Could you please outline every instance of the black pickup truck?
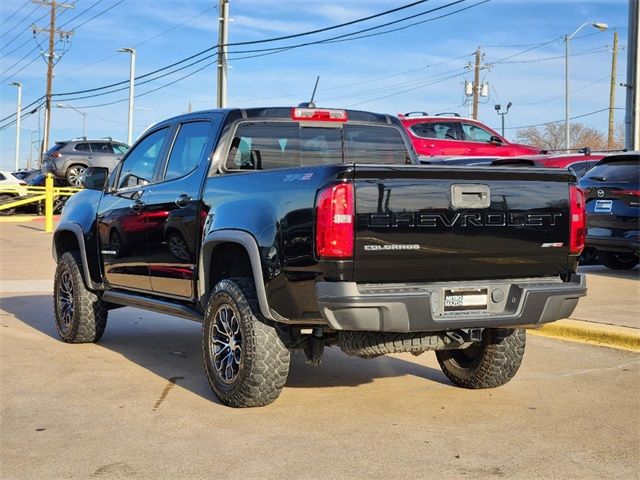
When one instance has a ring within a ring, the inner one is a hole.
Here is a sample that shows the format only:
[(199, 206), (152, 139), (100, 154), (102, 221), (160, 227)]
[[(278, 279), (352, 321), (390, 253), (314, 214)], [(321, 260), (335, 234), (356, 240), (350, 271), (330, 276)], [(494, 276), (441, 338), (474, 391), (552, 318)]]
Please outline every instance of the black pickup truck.
[(60, 338), (69, 343), (98, 342), (106, 327), (108, 310), (124, 306), (137, 307), (202, 322), (204, 366), (212, 390), (224, 404), (236, 407), (261, 406), (274, 401), (286, 383), (292, 349), (304, 351), (310, 363), (317, 363), (326, 346), (339, 346), (346, 354), (369, 358), (390, 353), (435, 351), (443, 371), (454, 384), (468, 388), (496, 387), (509, 381), (519, 368), (525, 349), (525, 330), (569, 316), (586, 291), (585, 278), (575, 271), (585, 235), (584, 198), (569, 171), (502, 167), (421, 166), (401, 123), (392, 116), (359, 111), (296, 107), (212, 110), (180, 116), (159, 123), (145, 132), (108, 177), (106, 169), (89, 168), (84, 177), (85, 190), (69, 198), (53, 239), (53, 254), (57, 262), (54, 289), (55, 322)]

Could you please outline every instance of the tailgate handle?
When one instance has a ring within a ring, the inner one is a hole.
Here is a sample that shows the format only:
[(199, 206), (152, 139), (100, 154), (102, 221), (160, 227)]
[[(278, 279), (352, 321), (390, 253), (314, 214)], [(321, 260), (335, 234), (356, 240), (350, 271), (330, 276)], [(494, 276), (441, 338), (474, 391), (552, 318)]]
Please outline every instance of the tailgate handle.
[(488, 185), (478, 184), (455, 184), (451, 186), (451, 204), (454, 209), (475, 209), (488, 208), (491, 202), (490, 195), (490, 190)]

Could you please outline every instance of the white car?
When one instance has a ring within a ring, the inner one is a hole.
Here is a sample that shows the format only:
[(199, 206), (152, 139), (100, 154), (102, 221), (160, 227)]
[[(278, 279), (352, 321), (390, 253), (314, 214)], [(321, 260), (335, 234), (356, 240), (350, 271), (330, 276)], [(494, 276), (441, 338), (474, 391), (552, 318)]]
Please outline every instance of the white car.
[[(0, 205), (14, 197), (23, 196), (27, 195), (27, 183), (15, 177), (11, 172), (5, 171), (0, 171)], [(0, 210), (0, 214), (12, 213), (12, 210)]]

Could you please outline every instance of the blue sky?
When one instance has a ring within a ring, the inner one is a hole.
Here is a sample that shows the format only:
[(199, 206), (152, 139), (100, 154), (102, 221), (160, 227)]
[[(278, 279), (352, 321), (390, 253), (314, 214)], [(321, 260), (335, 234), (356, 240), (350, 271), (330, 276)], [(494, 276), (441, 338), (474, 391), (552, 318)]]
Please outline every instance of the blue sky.
[[(588, 21), (606, 22), (611, 30), (600, 33), (592, 27), (584, 27), (571, 42), (572, 116), (608, 108), (613, 28), (619, 30), (621, 47), (627, 44), (627, 0), (492, 0), (466, 10), (391, 33), (344, 42), (312, 45), (254, 58), (248, 53), (230, 54), (228, 106), (253, 106), (294, 105), (309, 98), (317, 75), (321, 76), (316, 100), (320, 106), (346, 107), (390, 113), (421, 110), (431, 113), (450, 111), (465, 114), (463, 83), (474, 76), (465, 66), (473, 61), (473, 52), (480, 46), (489, 67), (480, 75), (490, 86), (490, 97), (482, 99), (479, 119), (496, 128), (500, 124), (493, 104), (514, 102), (506, 121), (508, 139), (515, 135), (516, 127), (564, 119), (564, 46), (560, 38)], [(59, 17), (59, 25), (76, 30), (55, 70), (54, 93), (84, 90), (129, 79), (129, 55), (115, 52), (119, 47), (137, 48), (137, 75), (153, 71), (214, 45), (217, 40), (217, 0), (79, 0)], [(409, 0), (231, 0), (230, 42), (242, 42), (299, 33), (357, 19), (409, 3)], [(22, 0), (2, 0), (0, 20), (0, 105), (3, 118), (15, 111), (16, 88), (6, 84), (15, 80), (23, 83), (23, 106), (44, 95), (46, 64), (39, 54), (29, 26), (48, 11)], [(216, 96), (216, 66), (209, 60), (136, 88), (137, 95), (162, 86), (196, 70), (203, 69), (174, 84), (136, 99), (134, 138), (153, 122), (185, 112), (190, 101), (194, 110), (214, 108)], [(103, 96), (66, 102), (87, 113), (87, 136), (126, 139), (127, 101), (99, 107), (93, 106), (128, 98), (126, 90)], [(446, 5), (454, 0), (432, 0), (421, 5), (352, 26), (288, 41), (229, 48), (233, 51), (276, 47), (321, 40), (371, 27)], [(62, 140), (82, 135), (82, 116), (70, 109), (52, 109), (52, 140)], [(43, 117), (35, 113), (22, 121), (21, 166), (27, 161), (30, 139), (38, 139)], [(13, 163), (16, 131), (14, 126), (0, 131), (0, 169), (8, 169)], [(448, 8), (369, 33), (401, 27), (478, 4), (482, 0), (465, 0)], [(602, 130), (607, 126), (607, 111), (578, 120)], [(626, 82), (626, 49), (620, 49), (617, 84)], [(624, 108), (625, 90), (617, 87), (616, 106)], [(616, 121), (623, 121), (624, 111), (618, 109)], [(47, 39), (39, 34), (37, 38), (44, 48)], [(45, 27), (46, 17), (36, 23)]]

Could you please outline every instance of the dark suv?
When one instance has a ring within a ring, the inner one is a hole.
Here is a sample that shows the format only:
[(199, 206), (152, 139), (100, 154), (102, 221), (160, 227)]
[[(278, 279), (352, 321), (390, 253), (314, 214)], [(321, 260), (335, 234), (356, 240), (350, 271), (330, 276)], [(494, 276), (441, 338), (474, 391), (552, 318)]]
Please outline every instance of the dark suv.
[(93, 140), (84, 138), (58, 142), (46, 152), (43, 161), (43, 172), (49, 172), (59, 178), (64, 178), (71, 186), (82, 186), (82, 175), (87, 167), (105, 167), (110, 171), (116, 166), (119, 160), (128, 150), (129, 146), (123, 143), (114, 141), (110, 138)]
[(604, 158), (581, 179), (580, 186), (584, 189), (586, 200), (587, 226), (587, 246), (596, 249), (600, 260), (605, 266), (614, 269), (629, 269), (635, 267), (638, 263), (640, 247), (640, 152), (629, 152)]

